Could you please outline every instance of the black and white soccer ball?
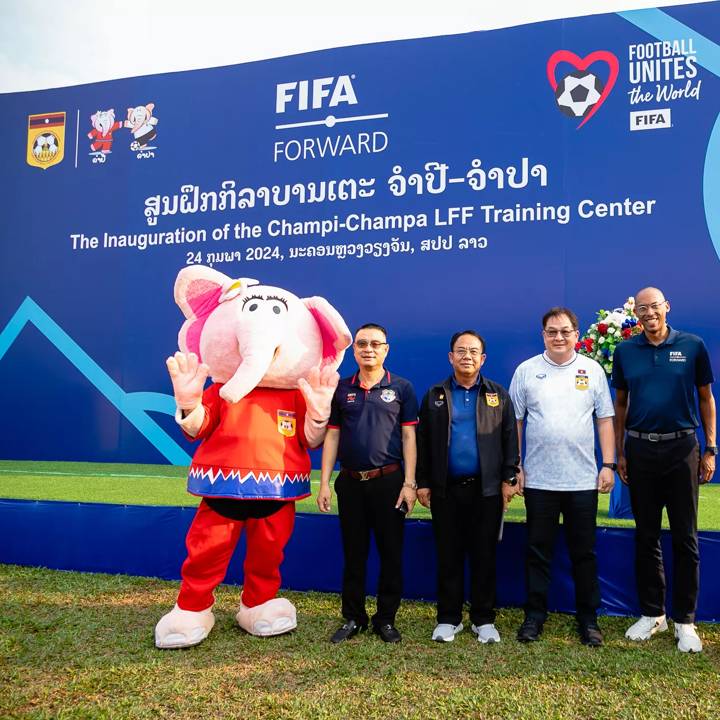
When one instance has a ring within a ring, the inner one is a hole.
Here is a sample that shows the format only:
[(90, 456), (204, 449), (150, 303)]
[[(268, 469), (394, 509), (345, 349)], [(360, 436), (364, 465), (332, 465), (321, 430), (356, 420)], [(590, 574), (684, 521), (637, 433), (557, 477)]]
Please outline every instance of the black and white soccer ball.
[(555, 93), (556, 102), (561, 112), (570, 117), (581, 118), (587, 115), (600, 99), (604, 86), (602, 82), (595, 74), (585, 71), (576, 71), (564, 76), (558, 83)]
[(54, 158), (58, 151), (59, 147), (57, 138), (53, 133), (47, 132), (38, 135), (33, 142), (32, 152), (36, 159), (41, 162), (48, 162)]

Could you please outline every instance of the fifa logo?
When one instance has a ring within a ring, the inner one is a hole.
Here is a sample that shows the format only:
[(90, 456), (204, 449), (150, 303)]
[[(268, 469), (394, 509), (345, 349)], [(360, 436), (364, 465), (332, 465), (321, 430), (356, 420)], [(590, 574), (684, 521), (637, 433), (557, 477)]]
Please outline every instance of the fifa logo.
[(302, 111), (310, 109), (320, 109), (324, 107), (335, 107), (342, 103), (353, 105), (358, 103), (352, 82), (354, 75), (342, 75), (338, 77), (327, 77), (283, 83), (276, 85), (276, 113), (284, 113), (288, 108)]
[(662, 108), (643, 111), (634, 111), (630, 112), (630, 128), (632, 131), (641, 130), (646, 130), (672, 127), (671, 118), (671, 108)]

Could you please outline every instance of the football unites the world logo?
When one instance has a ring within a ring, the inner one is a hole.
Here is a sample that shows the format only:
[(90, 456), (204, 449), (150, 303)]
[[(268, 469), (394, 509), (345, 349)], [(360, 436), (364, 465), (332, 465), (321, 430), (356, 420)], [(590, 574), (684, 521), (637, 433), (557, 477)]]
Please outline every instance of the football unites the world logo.
[[(603, 50), (595, 51), (583, 58), (570, 51), (558, 50), (551, 55), (547, 62), (546, 70), (548, 81), (555, 94), (555, 99), (558, 109), (566, 116), (582, 119), (576, 129), (583, 126), (601, 107), (609, 95), (617, 80), (619, 68), (619, 61), (613, 53)], [(557, 68), (562, 62), (574, 68), (558, 79), (556, 72)]]

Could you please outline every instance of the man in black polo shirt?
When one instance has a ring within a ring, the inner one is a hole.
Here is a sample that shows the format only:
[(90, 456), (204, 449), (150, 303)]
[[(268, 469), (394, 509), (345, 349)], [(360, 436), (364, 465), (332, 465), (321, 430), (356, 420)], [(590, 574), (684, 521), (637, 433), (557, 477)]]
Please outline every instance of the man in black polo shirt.
[[(665, 576), (660, 543), (662, 510), (666, 506), (671, 530), (674, 574), (672, 612), (678, 649), (684, 652), (701, 652), (702, 645), (694, 624), (699, 581), (699, 554), (697, 536), (698, 483), (710, 482), (715, 471), (716, 441), (716, 410), (711, 385), (714, 380), (706, 347), (700, 337), (672, 329), (665, 320), (670, 307), (661, 290), (647, 286), (636, 295), (636, 312), (645, 332), (620, 344), (615, 351), (612, 383), (616, 390), (615, 407), (618, 471), (622, 481), (628, 485), (636, 524), (636, 577), (642, 617), (627, 630), (626, 637), (636, 641), (647, 640), (656, 633), (667, 629), (665, 614)], [(706, 445), (701, 456), (694, 430), (699, 426), (695, 394), (696, 389)]]
[(335, 482), (345, 562), (342, 589), (342, 614), (345, 621), (330, 639), (334, 644), (349, 639), (368, 626), (368, 617), (365, 607), (366, 566), (369, 549), (370, 529), (374, 531), (380, 562), (376, 612), (372, 619), (373, 630), (386, 642), (400, 642), (401, 636), (395, 625), (395, 616), (400, 604), (402, 589), (402, 549), (405, 513), (411, 512), (416, 499), (415, 467), (416, 463), (415, 427), (417, 423), (417, 402), (412, 384), (384, 369), (384, 362), (389, 350), (386, 330), (377, 324), (365, 324), (357, 330), (353, 347), (358, 370), (352, 377), (341, 380), (335, 392), (322, 457), (321, 484), (316, 503), (322, 512), (330, 512), (330, 479), (337, 458), (342, 466)]
[(421, 404), (418, 440), (417, 494), (421, 504), (430, 508), (437, 551), (437, 624), (431, 637), (435, 642), (451, 642), (461, 630), (465, 590), (464, 573), (465, 557), (469, 555), (470, 577), (470, 612), (471, 628), (481, 643), (496, 643), (501, 639), (495, 625), (496, 552), (503, 511), (516, 491), (519, 458), (517, 428), (512, 403), (505, 388), (482, 376), (480, 371), (485, 359), (485, 341), (475, 330), (465, 330), (452, 335), (448, 358), (454, 372), (446, 379), (428, 390)]

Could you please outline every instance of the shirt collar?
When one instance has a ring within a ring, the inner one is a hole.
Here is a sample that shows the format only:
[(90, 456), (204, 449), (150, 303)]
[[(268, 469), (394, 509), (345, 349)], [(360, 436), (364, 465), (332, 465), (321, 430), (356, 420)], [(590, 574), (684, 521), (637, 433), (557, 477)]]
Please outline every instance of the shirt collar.
[(667, 338), (663, 342), (656, 346), (651, 344), (648, 340), (644, 332), (643, 332), (638, 336), (640, 344), (655, 347), (661, 347), (661, 346), (674, 344), (679, 335), (679, 331), (675, 330), (669, 325), (667, 325), (669, 332)]
[[(380, 381), (372, 387), (385, 387), (391, 385), (391, 376), (390, 371), (386, 369), (384, 375)], [(351, 384), (358, 387), (362, 387), (360, 384), (359, 371), (353, 375), (351, 380)]]
[(564, 363), (560, 364), (554, 362), (550, 359), (545, 351), (542, 354), (543, 359), (549, 364), (554, 367), (563, 368), (573, 364), (577, 358), (577, 352), (574, 352), (570, 360)]
[[(466, 389), (461, 385), (457, 381), (455, 377), (454, 372), (450, 377), (450, 383), (453, 390), (460, 388)], [(478, 376), (476, 380), (471, 389), (479, 388), (483, 383), (483, 378), (481, 373), (478, 373)]]

